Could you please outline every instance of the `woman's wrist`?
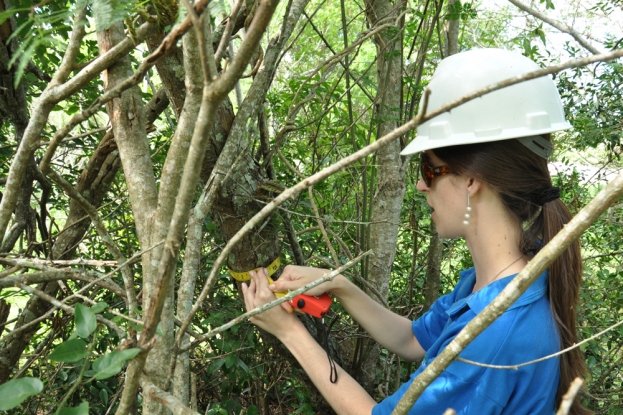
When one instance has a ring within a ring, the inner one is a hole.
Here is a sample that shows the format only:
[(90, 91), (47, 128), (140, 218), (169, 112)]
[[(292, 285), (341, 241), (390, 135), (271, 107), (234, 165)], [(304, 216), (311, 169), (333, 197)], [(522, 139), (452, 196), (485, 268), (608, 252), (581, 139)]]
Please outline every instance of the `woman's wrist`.
[(337, 298), (347, 289), (347, 285), (351, 282), (347, 278), (340, 274), (333, 279), (329, 284), (329, 288), (327, 291)]
[(309, 333), (303, 324), (298, 318), (294, 318), (293, 323), (289, 325), (287, 329), (281, 331), (275, 335), (286, 347), (290, 348), (292, 342), (295, 342), (303, 336)]

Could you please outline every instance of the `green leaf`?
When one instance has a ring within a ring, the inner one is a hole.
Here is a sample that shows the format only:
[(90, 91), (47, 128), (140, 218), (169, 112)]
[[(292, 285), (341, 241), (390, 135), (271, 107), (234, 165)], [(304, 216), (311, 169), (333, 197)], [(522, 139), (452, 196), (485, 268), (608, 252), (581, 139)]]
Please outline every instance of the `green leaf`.
[(97, 314), (104, 310), (108, 308), (108, 304), (105, 302), (98, 302), (98, 303), (90, 307), (90, 310), (95, 314)]
[(60, 415), (89, 415), (89, 403), (85, 401), (84, 401), (77, 407), (68, 407), (64, 408), (60, 411)]
[(70, 105), (66, 110), (65, 112), (69, 115), (71, 115), (79, 111), (81, 109), (76, 105)]
[(4, 11), (0, 13), (0, 24), (4, 23), (7, 19), (9, 19), (12, 15), (22, 11), (28, 11), (31, 9), (29, 8), (11, 8), (9, 9)]
[(108, 378), (115, 375), (121, 371), (123, 363), (128, 360), (132, 359), (139, 353), (140, 349), (136, 348), (132, 348), (120, 351), (114, 351), (101, 357), (94, 361), (92, 366), (95, 373), (95, 379), (99, 380)]
[(238, 358), (235, 355), (231, 354), (225, 358), (225, 365), (228, 369), (232, 367), (236, 362)]
[(222, 367), (225, 362), (225, 359), (223, 358), (219, 358), (211, 363), (207, 371), (208, 376), (209, 375), (216, 372), (217, 371)]
[(43, 389), (43, 383), (37, 378), (26, 377), (12, 380), (0, 386), (0, 410), (8, 410), (17, 406), (29, 397), (40, 393)]
[(108, 392), (105, 390), (107, 389), (101, 389), (99, 393), (100, 398), (103, 404), (106, 405), (108, 404)]
[(237, 361), (238, 366), (242, 368), (244, 371), (248, 373), (249, 371), (249, 369), (245, 362), (240, 359), (238, 359), (238, 363)]
[(53, 350), (48, 357), (51, 361), (64, 362), (69, 363), (78, 361), (88, 356), (87, 345), (83, 340), (79, 339), (71, 339), (62, 343)]
[(75, 311), (75, 322), (76, 328), (75, 330), (78, 336), (82, 338), (88, 338), (91, 333), (96, 329), (97, 323), (95, 314), (92, 310), (85, 306), (81, 304), (76, 304)]

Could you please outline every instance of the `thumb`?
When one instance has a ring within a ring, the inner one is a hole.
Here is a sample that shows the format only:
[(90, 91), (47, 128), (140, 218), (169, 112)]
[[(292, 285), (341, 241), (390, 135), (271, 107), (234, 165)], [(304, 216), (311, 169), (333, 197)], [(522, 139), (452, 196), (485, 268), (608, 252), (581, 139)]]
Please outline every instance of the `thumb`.
[(280, 280), (276, 280), (278, 281), (275, 281), (269, 285), (269, 289), (274, 292), (286, 292), (291, 289), (295, 289), (290, 287), (290, 281)]

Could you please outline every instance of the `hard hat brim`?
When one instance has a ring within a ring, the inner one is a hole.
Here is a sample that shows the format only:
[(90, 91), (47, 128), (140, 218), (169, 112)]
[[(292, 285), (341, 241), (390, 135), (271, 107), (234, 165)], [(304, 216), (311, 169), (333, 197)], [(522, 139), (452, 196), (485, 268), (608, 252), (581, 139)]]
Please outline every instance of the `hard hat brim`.
[(473, 133), (456, 134), (449, 138), (443, 140), (433, 139), (427, 136), (417, 136), (401, 151), (400, 155), (405, 156), (410, 155), (428, 150), (445, 147), (498, 141), (507, 140), (524, 137), (545, 134), (556, 131), (561, 131), (571, 129), (572, 125), (565, 121), (565, 122), (553, 124), (548, 128), (533, 130), (525, 128), (504, 131), (500, 134), (484, 137), (476, 137)]

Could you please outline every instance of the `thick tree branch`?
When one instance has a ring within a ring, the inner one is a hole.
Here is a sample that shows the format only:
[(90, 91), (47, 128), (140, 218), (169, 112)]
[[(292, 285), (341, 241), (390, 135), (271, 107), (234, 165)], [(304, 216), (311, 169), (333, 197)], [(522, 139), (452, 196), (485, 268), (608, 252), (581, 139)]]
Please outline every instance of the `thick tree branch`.
[[(212, 128), (217, 108), (226, 97), (228, 92), (232, 90), (247, 64), (252, 51), (256, 48), (277, 6), (277, 0), (263, 0), (260, 4), (254, 19), (230, 69), (220, 78), (210, 83), (204, 79), (205, 83), (202, 102), (189, 153), (184, 168), (181, 188), (179, 192), (157, 275), (158, 287), (156, 298), (148, 298), (150, 303), (145, 314), (145, 323), (140, 340), (140, 345), (147, 345), (154, 337), (175, 268), (181, 241), (200, 173), (198, 166), (202, 165), (209, 134), (206, 133)], [(128, 381), (123, 393), (117, 414), (125, 414), (130, 410), (138, 387), (138, 377), (144, 366), (146, 355), (142, 352), (130, 364), (128, 370)], [(184, 325), (181, 331), (185, 331)]]
[[(275, 66), (280, 52), (285, 42), (289, 37), (293, 30), (308, 1), (309, 0), (300, 0), (293, 3), (290, 12), (284, 20), (282, 31), (278, 37), (272, 39), (266, 51), (266, 56), (261, 69), (249, 90), (237, 114), (229, 134), (229, 137), (223, 149), (207, 183), (205, 191), (196, 209), (206, 216), (216, 197), (216, 193), (226, 177), (222, 172), (227, 171), (246, 150), (248, 143), (244, 142), (244, 134), (247, 122), (257, 110), (265, 98), (266, 94), (276, 70)], [(182, 325), (182, 332), (190, 323), (194, 315), (212, 287), (214, 279), (208, 278), (198, 299)], [(179, 332), (175, 342), (177, 349), (182, 341)], [(241, 54), (242, 47), (237, 51)], [(246, 36), (245, 42), (250, 38)]]
[[(31, 119), (27, 126), (9, 170), (4, 194), (0, 203), (0, 235), (5, 235), (6, 229), (17, 202), (20, 193), (19, 189), (23, 181), (35, 150), (38, 145), (40, 134), (55, 103), (50, 100), (48, 96), (53, 87), (48, 86), (33, 108)], [(84, 20), (86, 13), (84, 9), (77, 13), (70, 38), (68, 47), (65, 53), (64, 62), (73, 59), (85, 34)], [(53, 84), (66, 80), (62, 73), (54, 77)]]

